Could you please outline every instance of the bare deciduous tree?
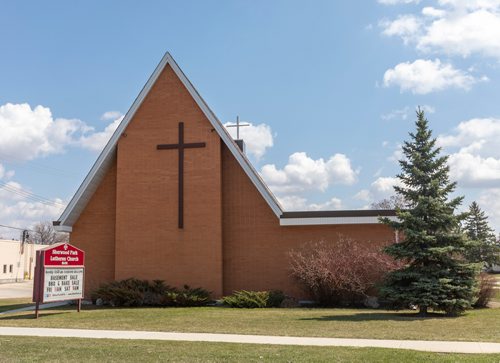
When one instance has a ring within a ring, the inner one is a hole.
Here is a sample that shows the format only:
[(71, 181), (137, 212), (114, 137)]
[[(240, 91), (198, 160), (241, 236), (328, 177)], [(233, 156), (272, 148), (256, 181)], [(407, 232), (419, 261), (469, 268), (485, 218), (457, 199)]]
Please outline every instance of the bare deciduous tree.
[(402, 196), (398, 195), (393, 195), (393, 196), (381, 200), (377, 202), (373, 202), (371, 205), (372, 210), (373, 209), (394, 209), (398, 208), (400, 209), (404, 209), (408, 207), (408, 204)]
[(44, 244), (48, 245), (65, 242), (69, 242), (69, 234), (55, 231), (51, 222), (41, 222), (37, 224), (33, 228), (33, 232), (30, 233), (31, 241), (36, 244)]
[(380, 250), (385, 243), (378, 242), (361, 243), (343, 236), (339, 236), (338, 240), (329, 242), (324, 241), (305, 243), (300, 249), (289, 251), (291, 273), (310, 293), (317, 302), (324, 306), (353, 305), (360, 303), (367, 295), (370, 289), (374, 288), (377, 282), (381, 280), (386, 273), (402, 266)]

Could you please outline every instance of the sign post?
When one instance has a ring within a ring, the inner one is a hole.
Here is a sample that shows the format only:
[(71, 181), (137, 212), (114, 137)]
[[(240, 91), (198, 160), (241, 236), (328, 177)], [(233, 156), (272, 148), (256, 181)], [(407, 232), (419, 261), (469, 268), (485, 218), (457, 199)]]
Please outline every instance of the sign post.
[(39, 317), (39, 307), (40, 303), (73, 300), (77, 300), (77, 311), (80, 312), (84, 289), (84, 264), (85, 252), (67, 243), (59, 243), (37, 251), (33, 294), (33, 300), (36, 304), (35, 319)]

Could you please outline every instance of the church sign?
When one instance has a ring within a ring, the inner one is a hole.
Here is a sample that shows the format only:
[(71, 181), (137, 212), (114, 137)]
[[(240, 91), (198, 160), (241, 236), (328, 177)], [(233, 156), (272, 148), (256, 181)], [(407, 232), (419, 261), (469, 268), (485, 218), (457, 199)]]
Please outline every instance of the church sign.
[(77, 308), (79, 312), (84, 291), (84, 264), (85, 252), (67, 243), (60, 243), (37, 251), (35, 271), (35, 277), (33, 295), (33, 300), (36, 304), (36, 310), (35, 317), (38, 317), (39, 304), (49, 302), (72, 300), (78, 300)]

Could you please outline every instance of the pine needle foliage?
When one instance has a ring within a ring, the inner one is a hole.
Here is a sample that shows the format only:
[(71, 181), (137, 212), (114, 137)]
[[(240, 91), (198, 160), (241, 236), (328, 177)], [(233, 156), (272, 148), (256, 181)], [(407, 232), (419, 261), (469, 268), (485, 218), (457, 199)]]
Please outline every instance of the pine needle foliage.
[(468, 261), (484, 264), (485, 268), (490, 268), (496, 264), (500, 264), (500, 241), (497, 240), (493, 230), (488, 223), (488, 218), (479, 206), (477, 202), (473, 201), (469, 207), (469, 211), (463, 225), (463, 229), (469, 240), (469, 245), (464, 254)]
[(416, 131), (409, 134), (411, 139), (403, 143), (404, 158), (399, 161), (402, 171), (397, 177), (401, 182), (401, 186), (395, 186), (395, 192), (407, 202), (407, 209), (396, 208), (398, 221), (391, 221), (386, 218), (381, 220), (396, 230), (403, 232), (404, 239), (385, 248), (385, 252), (394, 258), (405, 263), (404, 267), (388, 274), (381, 290), (382, 297), (396, 308), (405, 308), (411, 305), (419, 306), (420, 315), (427, 315), (428, 309), (435, 311), (443, 311), (449, 315), (456, 315), (471, 307), (476, 287), (477, 265), (468, 263), (462, 256), (468, 240), (460, 230), (460, 221), (465, 216), (455, 213), (456, 208), (461, 204), (463, 197), (448, 198), (457, 185), (449, 180), (449, 168), (447, 164), (447, 156), (440, 156), (441, 149), (437, 147), (423, 110), (419, 108), (417, 112)]

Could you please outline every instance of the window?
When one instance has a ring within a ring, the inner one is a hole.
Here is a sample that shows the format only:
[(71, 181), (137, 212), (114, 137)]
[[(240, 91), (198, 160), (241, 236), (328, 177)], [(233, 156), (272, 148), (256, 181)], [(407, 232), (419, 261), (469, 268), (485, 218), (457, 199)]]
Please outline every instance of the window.
[(12, 273), (13, 271), (13, 267), (12, 263), (9, 267), (9, 273)]
[(5, 263), (3, 266), (3, 272), (4, 274), (7, 273), (7, 266)]

